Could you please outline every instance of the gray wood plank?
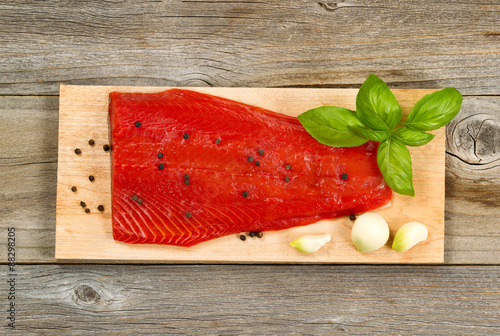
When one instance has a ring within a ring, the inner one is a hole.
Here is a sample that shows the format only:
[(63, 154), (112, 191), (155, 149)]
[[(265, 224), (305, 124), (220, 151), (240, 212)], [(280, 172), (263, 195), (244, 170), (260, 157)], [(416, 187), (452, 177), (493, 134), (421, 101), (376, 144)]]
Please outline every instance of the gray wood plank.
[(57, 155), (58, 113), (58, 97), (46, 97), (0, 97), (0, 174), (0, 227), (5, 235), (0, 235), (0, 251), (1, 261), (5, 261), (7, 256), (7, 226), (16, 228), (17, 261), (41, 261), (54, 260), (55, 232), (55, 223)]
[[(500, 97), (469, 97), (463, 101), (462, 109), (459, 114), (447, 127), (446, 187), (445, 212), (445, 258), (448, 263), (500, 263), (500, 104)], [(452, 249), (454, 253), (448, 253)]]
[[(351, 335), (493, 335), (500, 334), (500, 266), (432, 266), (427, 267), (383, 266), (319, 266), (183, 265), (172, 266), (122, 265), (44, 265), (40, 266), (20, 266), (16, 277), (16, 332), (12, 335), (43, 335), (64, 334), (87, 335), (91, 333), (119, 335), (251, 335), (319, 335), (328, 334)], [(2, 329), (7, 330), (4, 318)]]
[(441, 1), (415, 0), (389, 2), (381, 0), (314, 1), (310, 0), (256, 1), (211, 1), (197, 0), (175, 1), (21, 1), (7, 0), (0, 3), (1, 28), (0, 33), (0, 95), (57, 95), (59, 83), (74, 84), (193, 86), (308, 87), (358, 87), (370, 72), (374, 72), (395, 88), (437, 88), (454, 85), (465, 94), (500, 94), (500, 41), (498, 3), (490, 0), (462, 1), (445, 0)]
[[(55, 199), (56, 189), (58, 97), (45, 96), (35, 97), (0, 97), (0, 177), (2, 184), (0, 191), (0, 227), (3, 233), (9, 227), (15, 227), (17, 232), (18, 262), (54, 262)], [(461, 112), (447, 130), (448, 136), (446, 170), (446, 191), (445, 262), (464, 264), (498, 264), (500, 259), (500, 207), (498, 201), (500, 197), (500, 164), (498, 147), (500, 136), (500, 97), (466, 97)], [(7, 253), (7, 239), (6, 232), (4, 237), (0, 236), (0, 262), (6, 262)]]

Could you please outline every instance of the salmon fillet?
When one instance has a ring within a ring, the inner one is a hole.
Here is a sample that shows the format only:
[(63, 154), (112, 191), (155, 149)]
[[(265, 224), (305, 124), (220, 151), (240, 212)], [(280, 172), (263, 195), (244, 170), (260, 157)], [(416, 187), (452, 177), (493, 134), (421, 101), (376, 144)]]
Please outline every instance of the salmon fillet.
[(130, 243), (168, 244), (189, 247), (214, 238), (242, 232), (280, 230), (376, 209), (390, 203), (392, 192), (385, 183), (376, 162), (377, 142), (369, 142), (359, 147), (339, 148), (322, 145), (309, 135), (296, 118), (223, 98), (182, 89), (172, 89), (164, 92), (152, 94), (114, 92), (110, 94), (109, 112), (112, 155), (112, 219), (114, 240)]

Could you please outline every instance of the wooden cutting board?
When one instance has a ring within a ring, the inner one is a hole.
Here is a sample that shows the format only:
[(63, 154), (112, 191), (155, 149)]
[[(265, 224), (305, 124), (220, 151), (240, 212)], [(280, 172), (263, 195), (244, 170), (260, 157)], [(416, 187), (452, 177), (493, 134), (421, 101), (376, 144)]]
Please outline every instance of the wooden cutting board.
[[(113, 91), (130, 92), (159, 92), (170, 88), (162, 87), (60, 86), (60, 94), (56, 234), (55, 258), (94, 261), (217, 262), (262, 263), (443, 263), (444, 242), (445, 132), (444, 128), (434, 132), (437, 136), (428, 145), (410, 149), (413, 162), (414, 183), (416, 198), (394, 194), (391, 207), (376, 211), (386, 219), (390, 227), (391, 236), (386, 246), (376, 251), (360, 254), (352, 243), (350, 237), (352, 222), (347, 218), (325, 220), (308, 226), (273, 232), (265, 232), (262, 239), (247, 237), (247, 241), (241, 241), (238, 234), (212, 240), (189, 248), (159, 245), (135, 245), (114, 241), (112, 237), (110, 152), (103, 151), (103, 145), (109, 144), (108, 115), (109, 93)], [(295, 116), (315, 106), (333, 105), (354, 109), (357, 89), (209, 88), (188, 88)], [(394, 251), (390, 247), (395, 233), (400, 226), (409, 221), (420, 221), (429, 228), (428, 240), (403, 253)], [(308, 254), (302, 253), (289, 246), (290, 242), (306, 234), (319, 234), (330, 233), (333, 239), (316, 253)], [(416, 101), (435, 90), (393, 90), (405, 114), (409, 112)], [(86, 213), (80, 204), (84, 201), (91, 213)], [(96, 210), (99, 205), (104, 205), (104, 212)], [(79, 147), (83, 153), (76, 155), (74, 151)], [(96, 142), (92, 147), (88, 142), (91, 138)], [(88, 178), (91, 174), (96, 178), (92, 183)], [(76, 193), (71, 190), (72, 186), (78, 187)]]

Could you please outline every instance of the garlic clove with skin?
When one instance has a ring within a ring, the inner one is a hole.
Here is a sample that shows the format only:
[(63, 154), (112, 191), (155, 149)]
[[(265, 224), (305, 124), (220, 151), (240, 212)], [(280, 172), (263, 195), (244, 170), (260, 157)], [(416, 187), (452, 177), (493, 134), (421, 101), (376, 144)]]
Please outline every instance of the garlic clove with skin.
[(322, 235), (306, 235), (299, 238), (291, 242), (290, 245), (294, 247), (298, 250), (305, 253), (312, 253), (318, 250), (324, 245), (331, 240), (330, 234), (324, 234)]
[(392, 246), (393, 249), (399, 252), (402, 252), (407, 250), (419, 243), (426, 240), (428, 236), (428, 230), (425, 225), (419, 222), (408, 222), (399, 228), (395, 236)]

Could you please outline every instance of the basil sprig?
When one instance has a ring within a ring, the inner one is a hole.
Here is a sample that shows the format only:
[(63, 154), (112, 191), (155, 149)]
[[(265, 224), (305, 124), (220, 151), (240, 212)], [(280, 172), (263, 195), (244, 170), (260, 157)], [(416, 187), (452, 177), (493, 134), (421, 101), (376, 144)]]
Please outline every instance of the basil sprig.
[(338, 147), (354, 147), (359, 146), (370, 140), (379, 142), (377, 154), (377, 162), (381, 172), (388, 186), (396, 192), (405, 195), (414, 196), (413, 179), (410, 154), (406, 146), (423, 146), (433, 139), (435, 135), (425, 132), (435, 130), (444, 126), (454, 118), (460, 110), (462, 102), (462, 94), (452, 86), (425, 96), (416, 103), (405, 121), (401, 122), (402, 114), (401, 108), (394, 95), (385, 82), (371, 73), (362, 85), (356, 97), (356, 111), (332, 106), (325, 106), (309, 110), (298, 117), (304, 128), (319, 142), (326, 145)]

